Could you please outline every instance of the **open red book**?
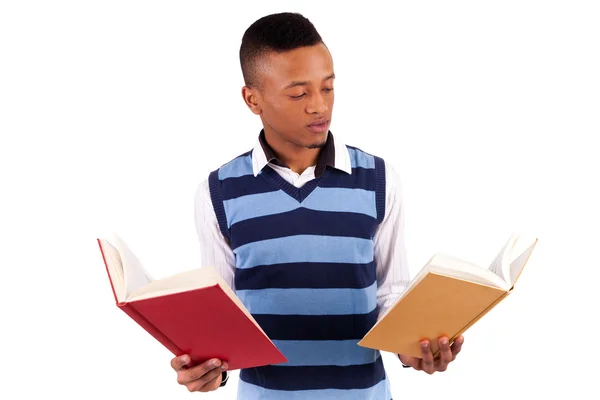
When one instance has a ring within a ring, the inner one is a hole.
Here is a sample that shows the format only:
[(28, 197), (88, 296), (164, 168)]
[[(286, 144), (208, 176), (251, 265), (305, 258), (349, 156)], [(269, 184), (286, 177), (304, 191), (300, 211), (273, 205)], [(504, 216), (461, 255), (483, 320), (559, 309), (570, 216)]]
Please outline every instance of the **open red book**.
[(286, 362), (288, 361), (267, 336), (232, 290), (213, 268), (208, 267), (185, 271), (169, 277), (153, 280), (144, 269), (138, 259), (122, 240), (116, 234), (111, 241), (104, 239), (97, 239), (107, 272), (117, 306), (176, 356), (187, 354), (191, 356), (193, 363), (198, 364), (212, 358), (218, 358), (228, 363), (228, 371)]

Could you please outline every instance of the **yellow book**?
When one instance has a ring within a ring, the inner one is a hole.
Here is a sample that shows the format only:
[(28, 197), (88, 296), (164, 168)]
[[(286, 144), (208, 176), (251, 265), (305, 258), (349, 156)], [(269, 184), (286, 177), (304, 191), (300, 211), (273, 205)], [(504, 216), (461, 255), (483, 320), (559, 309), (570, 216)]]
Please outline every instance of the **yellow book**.
[(439, 352), (437, 337), (447, 336), (452, 342), (512, 292), (537, 243), (538, 238), (526, 238), (521, 235), (513, 234), (487, 269), (449, 255), (439, 254), (434, 255), (419, 272), (401, 295), (358, 344), (361, 346), (399, 354), (421, 357), (420, 340), (427, 339), (431, 340), (431, 348), (435, 355)]

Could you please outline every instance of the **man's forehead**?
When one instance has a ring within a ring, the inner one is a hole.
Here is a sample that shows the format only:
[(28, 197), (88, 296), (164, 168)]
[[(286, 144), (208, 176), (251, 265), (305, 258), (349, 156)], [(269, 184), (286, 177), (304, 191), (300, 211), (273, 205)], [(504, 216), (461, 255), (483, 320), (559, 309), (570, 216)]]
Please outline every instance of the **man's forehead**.
[(334, 78), (333, 69), (333, 62), (331, 56), (325, 47), (312, 46), (295, 49), (283, 52), (272, 52), (265, 55), (258, 66), (264, 78), (271, 80), (282, 81), (287, 85), (297, 84), (299, 82), (308, 82), (319, 81)]

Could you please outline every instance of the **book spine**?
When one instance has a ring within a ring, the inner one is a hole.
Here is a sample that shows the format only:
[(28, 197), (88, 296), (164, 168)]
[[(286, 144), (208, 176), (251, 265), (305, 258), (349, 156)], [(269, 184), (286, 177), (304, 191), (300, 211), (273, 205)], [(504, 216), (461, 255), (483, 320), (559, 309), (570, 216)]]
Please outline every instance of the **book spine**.
[(121, 303), (117, 305), (123, 311), (140, 326), (151, 335), (158, 341), (166, 348), (176, 356), (184, 355), (183, 351), (151, 323), (139, 312), (135, 308), (131, 303)]
[(108, 265), (102, 244), (100, 239), (98, 238), (97, 240), (100, 250), (105, 267), (109, 280), (110, 286), (111, 284), (111, 289), (116, 303), (118, 304), (118, 300), (116, 292), (109, 269)]

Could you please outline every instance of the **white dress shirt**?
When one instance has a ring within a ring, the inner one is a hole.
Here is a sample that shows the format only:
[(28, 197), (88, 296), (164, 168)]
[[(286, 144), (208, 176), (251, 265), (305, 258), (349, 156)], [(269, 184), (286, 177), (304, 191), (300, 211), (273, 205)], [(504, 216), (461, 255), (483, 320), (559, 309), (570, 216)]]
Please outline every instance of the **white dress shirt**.
[[(404, 231), (404, 210), (402, 186), (399, 176), (393, 167), (386, 163), (386, 192), (385, 215), (374, 235), (374, 260), (376, 265), (378, 314), (380, 318), (394, 302), (410, 281), (406, 253)], [(221, 233), (213, 207), (207, 179), (198, 186), (195, 197), (195, 223), (200, 242), (202, 266), (213, 266), (234, 291), (235, 256), (232, 249)], [(287, 181), (297, 187), (301, 187), (310, 180), (315, 179), (315, 166), (309, 167), (299, 175), (290, 169), (273, 164), (268, 161), (259, 141), (252, 151), (253, 172), (255, 176), (266, 166), (272, 168)], [(350, 156), (346, 146), (336, 137), (334, 146), (335, 154), (335, 168), (351, 174)]]

